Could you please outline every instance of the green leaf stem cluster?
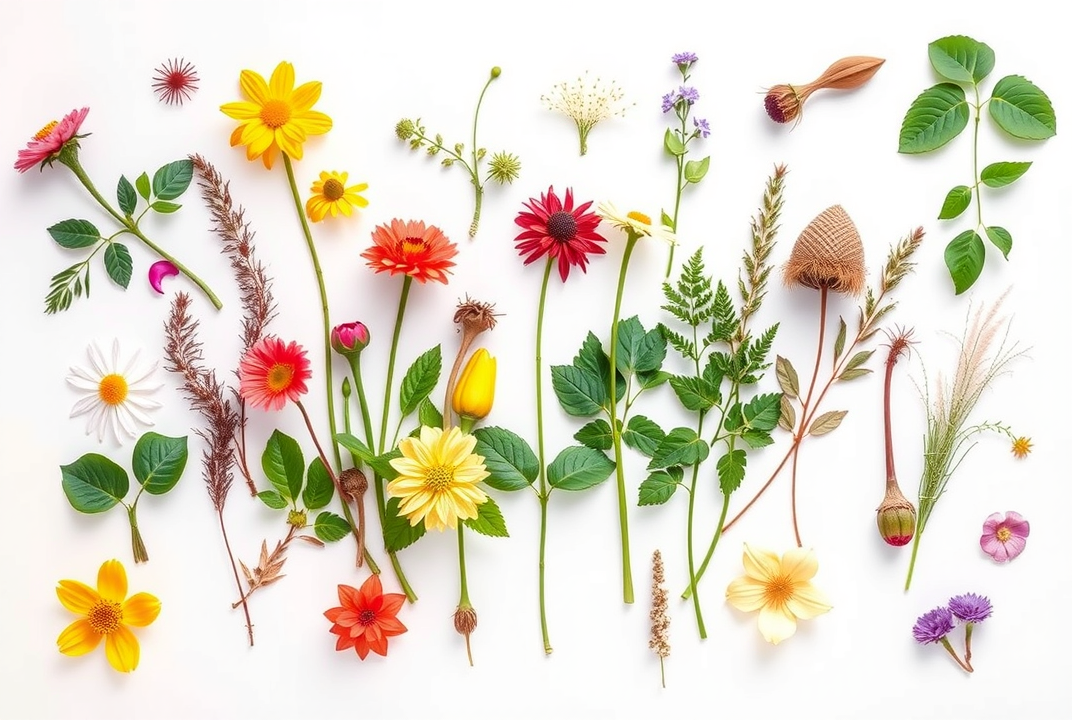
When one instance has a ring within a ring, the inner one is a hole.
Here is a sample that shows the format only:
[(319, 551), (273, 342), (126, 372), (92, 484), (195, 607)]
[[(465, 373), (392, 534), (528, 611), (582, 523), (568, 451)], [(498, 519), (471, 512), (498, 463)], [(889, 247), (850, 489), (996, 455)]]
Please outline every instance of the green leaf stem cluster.
[(986, 253), (983, 235), (1008, 259), (1013, 243), (1012, 233), (1003, 226), (984, 223), (982, 207), (983, 187), (999, 189), (1015, 183), (1033, 164), (1023, 161), (998, 161), (979, 168), (979, 131), (984, 104), (995, 126), (1013, 138), (1031, 141), (1044, 140), (1056, 135), (1056, 116), (1050, 99), (1042, 90), (1021, 75), (1007, 75), (996, 82), (988, 99), (982, 100), (980, 85), (995, 67), (995, 53), (989, 46), (965, 35), (943, 37), (927, 46), (931, 64), (944, 81), (926, 90), (913, 101), (902, 122), (898, 151), (907, 154), (919, 154), (934, 151), (958, 136), (974, 118), (972, 179), (970, 184), (957, 184), (946, 195), (938, 215), (940, 221), (959, 218), (975, 200), (976, 214), (974, 226), (958, 234), (945, 248), (945, 261), (957, 294), (961, 294), (975, 283), (983, 269)]

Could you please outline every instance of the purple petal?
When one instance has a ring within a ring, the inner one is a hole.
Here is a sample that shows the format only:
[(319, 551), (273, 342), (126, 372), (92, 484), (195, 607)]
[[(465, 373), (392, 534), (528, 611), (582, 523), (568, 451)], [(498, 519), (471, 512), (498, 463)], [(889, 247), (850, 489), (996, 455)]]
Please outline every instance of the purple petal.
[(153, 264), (148, 271), (148, 278), (151, 286), (158, 294), (163, 294), (163, 290), (161, 284), (164, 277), (179, 275), (179, 270), (171, 261), (162, 260)]

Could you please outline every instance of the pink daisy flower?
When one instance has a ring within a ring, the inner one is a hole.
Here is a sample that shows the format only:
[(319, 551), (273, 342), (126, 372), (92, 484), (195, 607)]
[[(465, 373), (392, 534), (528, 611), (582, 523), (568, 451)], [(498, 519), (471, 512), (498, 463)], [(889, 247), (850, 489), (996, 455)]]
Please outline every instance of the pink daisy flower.
[(980, 539), (981, 548), (997, 562), (1006, 562), (1015, 558), (1024, 550), (1030, 531), (1030, 524), (1017, 512), (1009, 511), (1003, 515), (999, 513), (993, 513), (985, 521), (983, 527), (983, 534)]
[(89, 111), (88, 106), (78, 110), (73, 110), (60, 121), (52, 121), (35, 134), (24, 149), (20, 150), (14, 168), (21, 173), (26, 171), (39, 164), (50, 162), (56, 158), (64, 145), (75, 138)]
[(303, 348), (295, 342), (286, 343), (272, 335), (256, 343), (240, 361), (239, 372), (240, 386), (239, 395), (253, 407), (268, 410), (281, 410), (288, 401), (298, 402), (308, 389), (305, 381), (311, 378), (310, 363)]

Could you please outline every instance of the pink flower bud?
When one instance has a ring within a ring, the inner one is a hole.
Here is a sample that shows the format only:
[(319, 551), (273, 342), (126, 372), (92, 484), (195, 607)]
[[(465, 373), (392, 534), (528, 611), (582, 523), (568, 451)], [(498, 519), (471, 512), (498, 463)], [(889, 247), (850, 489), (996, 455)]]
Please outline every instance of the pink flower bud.
[(333, 349), (338, 353), (345, 356), (353, 355), (361, 352), (370, 343), (370, 334), (368, 328), (361, 322), (339, 324), (332, 330), (330, 342)]

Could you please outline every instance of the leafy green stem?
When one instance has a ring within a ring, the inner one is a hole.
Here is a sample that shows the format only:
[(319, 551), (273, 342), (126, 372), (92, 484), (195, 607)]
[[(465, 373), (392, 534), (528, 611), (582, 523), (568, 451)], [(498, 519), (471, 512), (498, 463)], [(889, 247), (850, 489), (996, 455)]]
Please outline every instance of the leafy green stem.
[(472, 165), (470, 169), (475, 190), (475, 202), (474, 213), (469, 232), (469, 238), (475, 237), (479, 224), (483, 195), (483, 185), (480, 180), (478, 168), (480, 159), (477, 141), (477, 131), (479, 115), (483, 100), (487, 90), (491, 83), (499, 75), (497, 66), (491, 72), (479, 96), (474, 113), (472, 132), (472, 144), (471, 148), (472, 158)]
[(978, 150), (979, 132), (981, 117), (981, 106), (978, 83), (972, 83), (976, 101), (974, 107), (973, 158), (973, 175), (975, 183), (975, 196), (977, 212), (977, 228), (983, 226), (981, 201), (982, 199), (982, 194), (979, 190), (981, 180), (978, 165)]
[(538, 460), (539, 468), (538, 481), (539, 485), (538, 496), (540, 504), (539, 578), (539, 601), (541, 629), (545, 654), (550, 654), (554, 651), (550, 643), (546, 611), (545, 584), (545, 562), (547, 531), (547, 518), (549, 495), (547, 484), (545, 446), (543, 418), (542, 363), (542, 341), (547, 291), (554, 260), (549, 256), (546, 261), (539, 299), (536, 327), (535, 350), (535, 378)]

